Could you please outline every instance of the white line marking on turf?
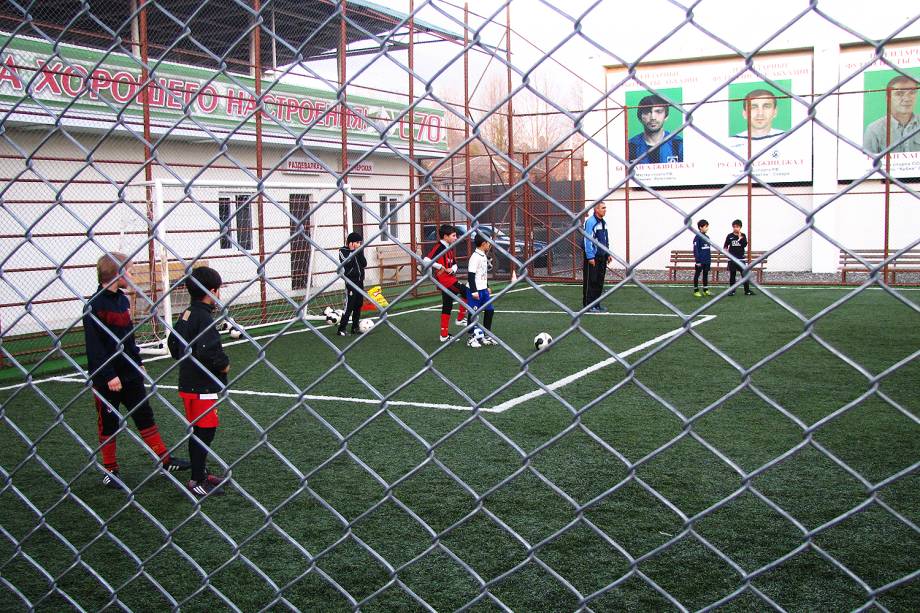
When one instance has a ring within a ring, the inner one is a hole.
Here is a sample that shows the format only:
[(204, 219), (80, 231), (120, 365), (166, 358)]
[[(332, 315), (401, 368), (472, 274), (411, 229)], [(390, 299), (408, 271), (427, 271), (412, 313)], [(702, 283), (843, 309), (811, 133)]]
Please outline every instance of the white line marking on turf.
[[(618, 316), (641, 317), (654, 317), (677, 318), (682, 316), (672, 313), (643, 313), (621, 312), (585, 312), (581, 316)], [(566, 311), (556, 310), (514, 310), (502, 309), (497, 312), (504, 314), (546, 314), (567, 315), (571, 316), (576, 314), (577, 312), (570, 313)]]
[(41, 379), (33, 380), (30, 382), (24, 382), (0, 387), (0, 391), (6, 391), (22, 387), (28, 385), (35, 385), (48, 382), (74, 382), (74, 378), (82, 375), (85, 376), (85, 373), (71, 373), (73, 374), (53, 376)]
[[(360, 404), (378, 405), (384, 402), (378, 399), (369, 399), (309, 394), (303, 394), (236, 389), (231, 387), (227, 390), (229, 394), (265, 397), (290, 398), (294, 399), (299, 398), (306, 400), (342, 402)], [(386, 403), (391, 406), (400, 406), (441, 409), (472, 411), (471, 406), (394, 400), (390, 400)], [(178, 386), (160, 384), (156, 384), (157, 389), (178, 390)], [(84, 382), (73, 378), (58, 378), (59, 382), (72, 383), (82, 383)], [(494, 412), (494, 409), (481, 408), (480, 411)]]
[[(520, 404), (546, 394), (547, 390), (555, 390), (568, 385), (598, 370), (617, 362), (617, 358), (611, 357), (589, 367), (558, 380), (545, 387), (509, 400), (492, 408), (493, 412), (501, 413)], [(620, 358), (624, 358), (681, 333), (685, 329), (681, 327), (668, 332), (624, 351), (618, 354)], [(714, 319), (716, 315), (703, 315), (697, 320), (691, 323), (691, 328)]]
[[(86, 377), (86, 371), (82, 371), (63, 375), (58, 375), (36, 380), (0, 387), (0, 391), (4, 391), (28, 385), (32, 385), (49, 382), (62, 381), (66, 382), (75, 377)], [(398, 311), (388, 315), (388, 318), (411, 313), (427, 311), (432, 307), (420, 307), (403, 311)], [(143, 358), (144, 363), (166, 359), (172, 359), (168, 353), (164, 355), (144, 355)], [(249, 339), (243, 339), (222, 343), (223, 348), (242, 344), (249, 343)], [(280, 334), (282, 336), (302, 333), (310, 331), (307, 327), (302, 329), (288, 330)], [(277, 337), (279, 334), (266, 334), (264, 335), (251, 337), (252, 340), (259, 340)], [(332, 327), (332, 325), (327, 324), (313, 327), (319, 330)]]

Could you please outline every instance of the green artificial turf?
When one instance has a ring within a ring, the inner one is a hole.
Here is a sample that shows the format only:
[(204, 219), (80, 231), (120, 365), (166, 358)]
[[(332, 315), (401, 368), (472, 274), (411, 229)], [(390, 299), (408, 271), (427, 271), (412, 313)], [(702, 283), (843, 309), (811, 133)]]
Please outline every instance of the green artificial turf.
[[(118, 440), (122, 476), (135, 491), (130, 497), (101, 487), (91, 392), (81, 383), (52, 381), (0, 392), (0, 518), (0, 610), (98, 608), (114, 605), (137, 610), (301, 609), (370, 611), (452, 609), (573, 610), (584, 600), (592, 610), (700, 609), (736, 594), (725, 610), (768, 609), (758, 592), (789, 611), (853, 610), (875, 599), (889, 611), (916, 611), (920, 602), (920, 572), (919, 401), (920, 293), (821, 289), (769, 289), (771, 295), (695, 299), (686, 287), (621, 288), (604, 301), (611, 314), (574, 318), (562, 310), (580, 305), (580, 286), (547, 286), (503, 295), (497, 301), (494, 329), (506, 346), (477, 349), (438, 342), (438, 309), (419, 306), (396, 313), (366, 336), (343, 338), (299, 325), (230, 347), (232, 392), (222, 404), (211, 469), (233, 473), (228, 495), (195, 504), (171, 477), (160, 476), (130, 421)], [(175, 361), (148, 360), (155, 412), (165, 441), (186, 457), (186, 428), (176, 390)], [(692, 322), (694, 334), (675, 335), (617, 361), (616, 356)], [(540, 330), (554, 335), (551, 348), (537, 355), (530, 344)], [(549, 393), (537, 393), (567, 376), (573, 381)]]

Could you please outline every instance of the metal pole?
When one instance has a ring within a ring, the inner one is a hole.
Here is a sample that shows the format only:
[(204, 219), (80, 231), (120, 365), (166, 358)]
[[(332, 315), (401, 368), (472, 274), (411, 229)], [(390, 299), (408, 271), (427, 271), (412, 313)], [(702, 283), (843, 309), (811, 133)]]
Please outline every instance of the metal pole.
[[(411, 196), (409, 213), (410, 217), (410, 248), (414, 253), (416, 248), (416, 216), (417, 198), (415, 194), (415, 170), (413, 164), (415, 162), (414, 131), (414, 52), (414, 0), (409, 1), (409, 19), (408, 24), (409, 32), (408, 55), (409, 79), (408, 89), (409, 119), (409, 140), (408, 147), (410, 163), (408, 165), (408, 182), (409, 192)], [(415, 281), (415, 266), (411, 266), (413, 277)]]
[[(344, 173), (348, 166), (348, 151), (346, 105), (347, 97), (345, 82), (347, 74), (346, 68), (347, 38), (347, 24), (346, 20), (347, 0), (340, 0), (340, 34), (337, 54), (339, 78), (341, 92), (339, 101), (340, 133), (340, 140), (341, 156), (340, 161), (343, 185), (348, 183), (348, 176)], [(347, 191), (343, 189), (342, 200), (342, 235), (343, 245), (346, 241), (348, 230), (347, 224), (348, 216), (348, 198)]]
[[(150, 223), (148, 227), (148, 277), (150, 284), (150, 297), (153, 303), (157, 302), (156, 257), (153, 236), (153, 225), (155, 218), (152, 188), (153, 175), (152, 170), (150, 108), (150, 101), (151, 89), (148, 83), (150, 77), (148, 69), (149, 59), (146, 1), (141, 6), (139, 14), (139, 36), (141, 67), (141, 81), (145, 90), (142, 96), (144, 149), (144, 170), (146, 185), (147, 216)], [(152, 321), (153, 332), (156, 336), (159, 326), (157, 318), (153, 316)]]
[[(752, 235), (752, 176), (753, 168), (752, 164), (748, 171), (747, 184), (747, 239), (746, 260), (749, 265), (751, 261)], [(749, 165), (752, 157), (752, 142), (751, 123), (750, 119), (751, 115), (751, 101), (747, 100), (742, 104), (746, 104), (746, 113), (748, 118), (747, 125), (747, 156)]]
[[(513, 122), (513, 102), (509, 96), (507, 107), (507, 153), (509, 160), (507, 164), (508, 176), (508, 189), (514, 182), (514, 171), (512, 161), (514, 157)], [(506, 69), (508, 94), (511, 95), (512, 89), (511, 50), (511, 18), (510, 9), (511, 3), (506, 4)], [(509, 253), (512, 257), (515, 253), (515, 229), (514, 192), (509, 192), (508, 197), (508, 206), (510, 227), (509, 232)]]
[[(259, 187), (257, 195), (257, 219), (259, 235), (260, 289), (260, 323), (265, 323), (267, 319), (267, 295), (265, 263), (265, 234), (263, 184), (263, 133), (262, 116), (263, 102), (261, 98), (261, 64), (260, 27), (255, 27), (253, 31), (251, 40), (252, 50), (251, 56), (253, 64), (254, 84), (257, 103), (255, 119), (256, 139), (256, 173), (259, 180)], [(253, 0), (253, 11), (258, 15), (260, 8), (260, 0)]]
[[(888, 278), (889, 268), (887, 261), (889, 254), (889, 240), (891, 181), (890, 179), (891, 167), (891, 154), (890, 149), (886, 152), (885, 159), (885, 166), (886, 170), (884, 198), (884, 238), (883, 253), (886, 263), (883, 269), (883, 281), (888, 284)], [(886, 148), (890, 147), (891, 141), (891, 89), (886, 87)]]
[(629, 175), (629, 161), (630, 163), (629, 146), (628, 115), (628, 106), (624, 106), (624, 150), (627, 163), (625, 167), (624, 199), (625, 219), (625, 260), (627, 264), (630, 262), (630, 198)]
[(464, 150), (464, 192), (465, 204), (467, 212), (472, 216), (471, 187), (471, 171), (470, 148), (469, 144), (470, 130), (469, 122), (471, 121), (469, 90), (469, 10), (468, 3), (464, 3), (464, 59), (463, 63), (464, 71), (464, 139), (465, 143)]

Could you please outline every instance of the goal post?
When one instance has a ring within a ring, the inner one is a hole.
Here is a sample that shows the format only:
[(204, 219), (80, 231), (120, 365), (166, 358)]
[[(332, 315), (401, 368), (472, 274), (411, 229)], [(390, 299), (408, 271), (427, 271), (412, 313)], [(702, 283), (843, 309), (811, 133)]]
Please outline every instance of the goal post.
[[(182, 279), (196, 266), (208, 266), (220, 272), (222, 280), (221, 298), (227, 308), (227, 325), (220, 326), (225, 333), (235, 328), (256, 328), (285, 323), (300, 319), (321, 320), (325, 306), (341, 307), (345, 284), (337, 274), (337, 251), (349, 226), (350, 188), (327, 182), (258, 182), (254, 180), (197, 180), (186, 182), (173, 179), (158, 179), (151, 182), (132, 183), (130, 187), (150, 190), (154, 217), (148, 239), (154, 242), (154, 262), (135, 263), (153, 269), (155, 278), (138, 284), (138, 289), (157, 300), (156, 318), (171, 325), (176, 316), (190, 301)], [(138, 337), (143, 352), (164, 354), (166, 333), (170, 327), (147, 325)], [(146, 312), (136, 312), (136, 318), (150, 317), (149, 307)]]

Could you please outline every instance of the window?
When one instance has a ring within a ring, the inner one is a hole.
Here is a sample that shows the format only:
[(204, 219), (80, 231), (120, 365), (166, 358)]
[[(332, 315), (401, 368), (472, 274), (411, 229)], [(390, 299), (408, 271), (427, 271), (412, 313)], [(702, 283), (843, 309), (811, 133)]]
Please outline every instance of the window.
[(362, 194), (352, 193), (351, 207), (352, 223), (353, 231), (361, 233), (364, 238), (367, 239), (367, 234), (364, 227), (364, 195)]
[[(400, 198), (394, 195), (380, 195), (380, 217), (383, 219), (397, 209)], [(398, 213), (393, 213), (392, 217), (389, 218), (387, 224), (387, 230), (392, 238), (390, 240), (396, 240), (399, 236), (399, 232)]]
[[(237, 242), (242, 249), (248, 250), (252, 249), (252, 214), (251, 210), (252, 194), (223, 194), (218, 196), (218, 211), (220, 222), (220, 249), (229, 249), (233, 247), (230, 236), (235, 229)], [(235, 212), (231, 208), (235, 203)]]

